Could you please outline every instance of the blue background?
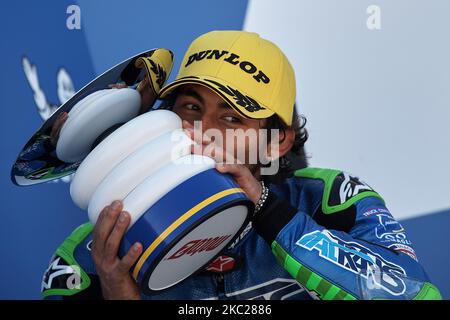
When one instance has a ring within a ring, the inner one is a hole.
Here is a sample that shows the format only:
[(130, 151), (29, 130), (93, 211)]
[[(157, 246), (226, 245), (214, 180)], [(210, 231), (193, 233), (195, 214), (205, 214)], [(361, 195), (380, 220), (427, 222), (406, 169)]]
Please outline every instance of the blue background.
[[(58, 104), (56, 75), (59, 68), (63, 67), (68, 71), (77, 90), (97, 75), (126, 58), (139, 52), (156, 47), (167, 47), (175, 53), (175, 63), (171, 79), (175, 76), (182, 56), (189, 43), (200, 34), (215, 29), (242, 29), (247, 7), (247, 1), (236, 0), (222, 1), (175, 1), (147, 1), (132, 1), (81, 0), (74, 2), (81, 7), (82, 30), (67, 30), (66, 25), (66, 8), (75, 1), (30, 1), (25, 4), (9, 1), (0, 3), (1, 60), (0, 85), (1, 139), (0, 178), (2, 209), (2, 222), (0, 226), (0, 299), (39, 299), (42, 275), (54, 250), (75, 227), (87, 220), (87, 215), (76, 207), (70, 199), (68, 183), (59, 182), (27, 187), (17, 187), (10, 182), (10, 169), (20, 149), (43, 122), (37, 111), (32, 92), (23, 71), (21, 60), (24, 55), (37, 67), (41, 87), (51, 103)], [(448, 242), (449, 237), (445, 227), (450, 225), (448, 210), (402, 221), (415, 245), (420, 260), (445, 297), (450, 297), (449, 277), (447, 267), (450, 261), (443, 248)]]

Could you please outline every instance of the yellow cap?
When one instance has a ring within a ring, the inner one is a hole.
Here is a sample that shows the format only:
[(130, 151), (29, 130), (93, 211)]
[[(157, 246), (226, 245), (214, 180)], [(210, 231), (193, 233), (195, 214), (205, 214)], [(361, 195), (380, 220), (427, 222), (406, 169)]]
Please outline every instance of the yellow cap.
[(160, 98), (163, 98), (173, 90), (181, 85), (188, 84), (199, 84), (214, 90), (238, 112), (247, 117), (257, 119), (267, 118), (276, 113), (286, 125), (292, 125), (295, 98), (296, 92), (295, 75), (292, 67), (285, 55), (276, 45), (269, 41), (261, 38), (258, 34), (242, 31), (213, 31), (202, 35), (192, 42), (184, 57), (176, 80), (162, 88), (160, 92)]

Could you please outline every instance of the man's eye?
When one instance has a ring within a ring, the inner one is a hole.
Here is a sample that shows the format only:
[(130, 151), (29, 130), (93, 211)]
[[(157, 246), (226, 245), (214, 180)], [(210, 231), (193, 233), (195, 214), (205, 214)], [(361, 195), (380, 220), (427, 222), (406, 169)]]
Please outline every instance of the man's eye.
[(224, 119), (224, 120), (228, 122), (237, 123), (241, 123), (241, 120), (239, 118), (232, 116), (226, 116), (222, 118)]
[(201, 108), (197, 105), (190, 103), (186, 104), (185, 103), (184, 108), (185, 108), (189, 110), (199, 111), (200, 109)]

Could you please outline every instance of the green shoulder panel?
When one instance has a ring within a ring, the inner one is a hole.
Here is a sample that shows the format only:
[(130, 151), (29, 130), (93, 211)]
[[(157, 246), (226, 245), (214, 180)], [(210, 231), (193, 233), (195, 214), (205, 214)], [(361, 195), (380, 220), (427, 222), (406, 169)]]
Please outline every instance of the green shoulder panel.
[(318, 274), (303, 265), (293, 258), (275, 241), (274, 241), (271, 246), (273, 254), (274, 254), (278, 263), (295, 279), (308, 290), (311, 292), (315, 292), (318, 297), (322, 300), (356, 300), (357, 298), (352, 294), (333, 284)]
[(76, 248), (93, 230), (93, 225), (90, 223), (85, 223), (74, 230), (70, 236), (60, 245), (56, 251), (44, 276), (43, 281), (42, 294), (44, 298), (53, 295), (71, 296), (84, 290), (90, 286), (91, 282), (89, 277), (77, 262), (74, 256), (74, 252)]
[(367, 197), (376, 197), (380, 199), (384, 202), (383, 198), (369, 186), (361, 181), (357, 178), (349, 175), (349, 174), (339, 170), (308, 167), (303, 169), (297, 170), (294, 174), (296, 177), (322, 180), (324, 184), (324, 188), (322, 200), (322, 210), (324, 214), (331, 214), (345, 210), (358, 201)]
[(415, 300), (442, 300), (442, 297), (439, 291), (435, 286), (430, 283), (426, 282), (423, 286), (421, 290), (414, 299)]
[[(274, 241), (271, 246), (273, 254), (274, 254), (278, 263), (295, 279), (308, 290), (316, 293), (319, 298), (323, 300), (354, 300), (358, 299), (357, 297), (334, 284), (328, 281), (320, 275), (314, 272), (300, 263), (289, 255), (282, 247), (281, 245)], [(439, 291), (432, 283), (425, 282), (418, 294), (412, 300), (442, 300), (442, 297)], [(383, 299), (375, 299), (378, 300), (385, 300)]]

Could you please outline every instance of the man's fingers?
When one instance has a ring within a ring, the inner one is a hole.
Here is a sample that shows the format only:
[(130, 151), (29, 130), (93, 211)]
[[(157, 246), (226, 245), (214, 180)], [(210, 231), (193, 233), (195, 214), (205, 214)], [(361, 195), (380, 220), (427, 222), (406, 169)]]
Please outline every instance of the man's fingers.
[(102, 222), (102, 220), (105, 215), (108, 210), (109, 212), (110, 207), (109, 205), (104, 207), (98, 216), (96, 223), (93, 230), (93, 232), (94, 236), (97, 232), (96, 231), (100, 226)]
[(242, 187), (245, 187), (249, 181), (253, 180), (254, 178), (252, 174), (248, 168), (243, 165), (239, 164), (217, 164), (215, 169), (221, 173), (227, 173), (232, 175), (241, 185), (242, 182)]
[(138, 85), (136, 89), (138, 92), (143, 93), (145, 89), (148, 89), (149, 87), (148, 81), (146, 76)]
[(217, 170), (222, 173), (228, 173), (236, 177), (238, 177), (245, 176), (245, 175), (247, 172), (246, 168), (242, 165), (238, 164), (217, 164), (216, 167)]
[(122, 209), (122, 201), (114, 201), (108, 208), (107, 210), (103, 210), (99, 217), (99, 219), (96, 223), (94, 231), (94, 243), (96, 243), (97, 247), (100, 251), (103, 250), (104, 245), (111, 232)]
[(215, 167), (219, 172), (231, 174), (238, 184), (244, 191), (247, 195), (255, 204), (261, 196), (262, 188), (260, 182), (257, 180), (255, 178), (247, 167), (237, 164), (219, 164)]
[(127, 253), (120, 261), (118, 267), (124, 272), (129, 272), (130, 269), (133, 265), (138, 259), (141, 254), (142, 254), (143, 248), (142, 244), (137, 242), (131, 247)]
[(113, 261), (117, 258), (117, 255), (120, 243), (125, 233), (130, 222), (130, 216), (128, 212), (122, 211), (119, 216), (105, 244), (104, 252), (106, 260)]
[(128, 86), (124, 83), (118, 83), (116, 84), (109, 84), (108, 87), (112, 89), (114, 88), (117, 89), (125, 88)]
[(107, 206), (103, 208), (98, 217), (95, 225), (94, 226), (92, 234), (93, 235), (92, 250), (93, 253), (103, 251), (103, 245), (104, 245), (99, 239), (98, 234), (99, 236), (98, 230), (101, 226), (102, 220), (106, 212), (109, 211), (109, 206)]

